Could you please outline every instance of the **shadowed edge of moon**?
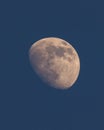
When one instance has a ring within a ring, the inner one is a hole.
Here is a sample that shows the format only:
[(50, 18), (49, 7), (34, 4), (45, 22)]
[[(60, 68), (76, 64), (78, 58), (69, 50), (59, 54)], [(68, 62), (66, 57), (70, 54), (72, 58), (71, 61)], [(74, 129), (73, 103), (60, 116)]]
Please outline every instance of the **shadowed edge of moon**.
[[(51, 69), (50, 68), (50, 67), (52, 63), (49, 63), (49, 61), (52, 61), (50, 60), (57, 56), (58, 57), (62, 57), (66, 58), (69, 62), (71, 62), (71, 61), (70, 57), (69, 60), (67, 59), (64, 54), (66, 53), (70, 55), (73, 55), (73, 49), (75, 49), (70, 47), (70, 46), (66, 48), (64, 47), (59, 46), (55, 46), (51, 44), (50, 45), (45, 47), (46, 50), (48, 54), (47, 57), (48, 55), (48, 59), (46, 60), (44, 55), (43, 52), (38, 50), (39, 51), (34, 51), (36, 47), (39, 47), (39, 45), (41, 49), (41, 44), (43, 44), (43, 46), (44, 46), (43, 42), (40, 41), (40, 43), (36, 43), (38, 42), (34, 43), (36, 44), (36, 46), (34, 45), (32, 49), (33, 53), (33, 54), (30, 58), (32, 63), (33, 69), (35, 66), (35, 69), (34, 69), (38, 75), (43, 81), (49, 85), (54, 87), (57, 88), (62, 89), (66, 89), (72, 86), (66, 87), (62, 86), (64, 87), (59, 86), (61, 87), (55, 85), (55, 81), (58, 79), (59, 75), (60, 74), (56, 73), (58, 72)], [(41, 70), (39, 67), (40, 64), (44, 64), (44, 70)], [(63, 42), (64, 45), (66, 46), (67, 44), (67, 46), (69, 45), (65, 42)], [(47, 40), (44, 40), (44, 44), (45, 42)], [(31, 51), (30, 52), (31, 54)]]

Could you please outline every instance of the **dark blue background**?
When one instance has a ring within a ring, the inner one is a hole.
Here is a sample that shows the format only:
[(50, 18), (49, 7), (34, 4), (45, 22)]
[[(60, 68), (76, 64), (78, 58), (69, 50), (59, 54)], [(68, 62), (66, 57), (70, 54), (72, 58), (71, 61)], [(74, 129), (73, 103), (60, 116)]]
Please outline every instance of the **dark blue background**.
[[(100, 3), (100, 1), (92, 0), (86, 0), (48, 1), (36, 0), (24, 1), (1, 1), (0, 6), (0, 49), (1, 49), (0, 54), (1, 77), (0, 79), (1, 105), (0, 103), (1, 113), (0, 130), (103, 130), (103, 125), (104, 117), (103, 119), (104, 88), (103, 82), (104, 76), (103, 72), (104, 62), (103, 54), (104, 50), (103, 34), (104, 26), (103, 3)], [(43, 84), (35, 74), (32, 69), (29, 62), (28, 55), (28, 51), (31, 45), (36, 41), (42, 38), (51, 36), (58, 37), (63, 39), (71, 43), (76, 49), (79, 55), (81, 63), (81, 68), (79, 77), (77, 81), (70, 90), (57, 90)]]

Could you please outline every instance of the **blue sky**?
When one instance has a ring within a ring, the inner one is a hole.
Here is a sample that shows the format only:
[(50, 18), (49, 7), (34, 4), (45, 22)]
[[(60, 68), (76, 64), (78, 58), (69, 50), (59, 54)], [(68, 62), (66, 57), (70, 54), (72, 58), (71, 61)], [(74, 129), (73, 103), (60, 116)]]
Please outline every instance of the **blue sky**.
[[(67, 1), (9, 1), (1, 2), (1, 25), (1, 47), (2, 49), (1, 54), (2, 58), (1, 67), (2, 68), (1, 73), (2, 76), (1, 81), (1, 95), (2, 103), (1, 101), (2, 111), (1, 109), (2, 117), (1, 115), (2, 121), (1, 130), (40, 130), (88, 130), (97, 129), (101, 130), (103, 126), (102, 124), (103, 122), (103, 89), (103, 69), (104, 65), (103, 56), (103, 32), (104, 28), (103, 21), (104, 23), (103, 12), (103, 4), (98, 1), (81, 1), (83, 0), (76, 1), (72, 1)], [(71, 89), (67, 90), (58, 90), (51, 88), (40, 81), (40, 79), (36, 76), (31, 67), (29, 62), (28, 51), (31, 45), (36, 41), (42, 38), (51, 36), (58, 37), (63, 39), (71, 43), (75, 48), (78, 52), (80, 58), (81, 66), (80, 74), (78, 79)]]

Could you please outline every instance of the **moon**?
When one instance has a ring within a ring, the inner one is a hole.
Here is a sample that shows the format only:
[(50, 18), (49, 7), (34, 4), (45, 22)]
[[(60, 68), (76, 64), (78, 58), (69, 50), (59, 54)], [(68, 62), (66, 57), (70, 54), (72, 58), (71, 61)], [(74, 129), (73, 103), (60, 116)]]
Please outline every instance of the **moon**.
[(37, 41), (30, 47), (29, 52), (29, 60), (31, 65), (33, 69), (43, 82), (44, 82), (50, 86), (59, 89), (67, 89), (71, 87), (76, 81), (78, 77), (80, 69), (80, 62), (79, 57), (77, 52), (71, 44), (64, 40), (60, 38), (52, 37), (47, 37), (49, 38), (44, 38)]

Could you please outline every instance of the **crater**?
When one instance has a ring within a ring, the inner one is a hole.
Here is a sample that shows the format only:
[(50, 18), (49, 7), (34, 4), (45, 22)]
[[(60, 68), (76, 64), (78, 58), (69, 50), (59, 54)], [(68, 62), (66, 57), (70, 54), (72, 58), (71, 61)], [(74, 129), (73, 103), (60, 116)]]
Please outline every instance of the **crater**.
[(64, 59), (68, 61), (69, 63), (72, 62), (72, 58), (70, 57), (66, 57), (65, 55)]
[(68, 45), (65, 41), (61, 41), (61, 45), (62, 44), (66, 46)]
[(67, 60), (70, 62), (72, 62), (72, 58), (68, 57)]

